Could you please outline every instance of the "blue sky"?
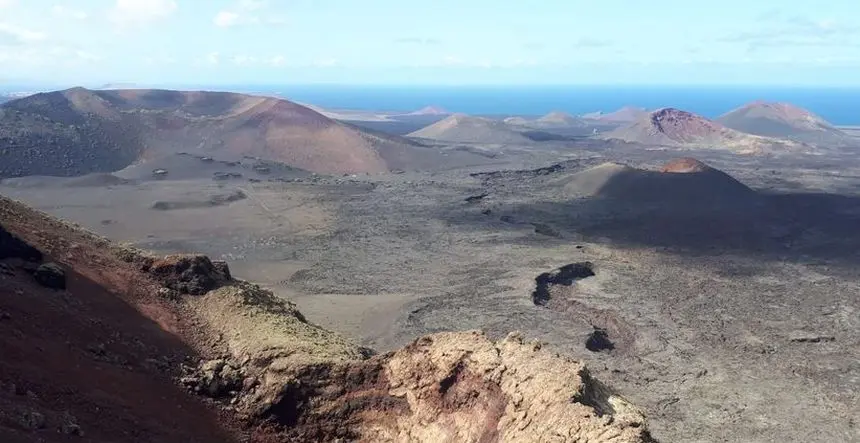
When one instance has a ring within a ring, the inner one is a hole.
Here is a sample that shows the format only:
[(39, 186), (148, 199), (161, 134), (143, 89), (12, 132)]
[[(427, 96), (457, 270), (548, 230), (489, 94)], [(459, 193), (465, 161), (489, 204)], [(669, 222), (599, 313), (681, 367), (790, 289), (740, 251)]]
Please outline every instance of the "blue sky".
[(860, 85), (860, 2), (849, 0), (807, 2), (776, 0), (702, 2), (687, 0), (642, 1), (638, 0), (534, 0), (530, 2), (501, 0), (77, 0), (0, 0), (0, 83), (84, 84), (127, 83), (156, 85), (295, 84), (312, 83), (381, 84), (759, 84)]

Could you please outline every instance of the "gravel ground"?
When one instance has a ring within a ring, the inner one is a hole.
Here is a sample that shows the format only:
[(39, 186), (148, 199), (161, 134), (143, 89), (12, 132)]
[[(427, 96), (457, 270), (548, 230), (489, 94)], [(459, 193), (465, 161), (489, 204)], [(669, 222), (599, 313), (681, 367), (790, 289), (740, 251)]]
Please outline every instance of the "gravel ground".
[[(860, 220), (860, 169), (843, 156), (755, 159), (708, 152), (693, 155), (765, 193), (756, 205), (733, 208), (663, 202), (655, 205), (572, 199), (556, 185), (567, 176), (605, 161), (622, 159), (633, 165), (659, 166), (677, 152), (585, 148), (577, 150), (560, 148), (519, 156), (509, 149), (507, 168), (526, 171), (470, 176), (499, 166), (441, 172), (305, 179), (289, 183), (228, 183), (220, 187), (207, 180), (154, 182), (70, 190), (62, 187), (0, 188), (1, 192), (119, 240), (162, 251), (198, 251), (229, 261), (235, 275), (263, 284), (296, 301), (311, 321), (354, 336), (378, 350), (394, 349), (421, 334), (445, 330), (482, 329), (499, 338), (513, 329), (543, 341), (554, 350), (584, 360), (595, 374), (647, 411), (655, 438), (665, 442), (860, 441), (860, 272), (860, 237), (854, 232)], [(555, 303), (537, 307), (530, 298), (538, 276), (570, 263), (592, 262), (596, 275), (555, 291)], [(240, 189), (247, 198), (216, 206), (161, 211), (150, 208), (154, 201), (202, 201)], [(596, 326), (606, 329), (615, 349), (591, 353), (584, 344)], [(545, 174), (527, 171), (559, 161), (563, 166)]]

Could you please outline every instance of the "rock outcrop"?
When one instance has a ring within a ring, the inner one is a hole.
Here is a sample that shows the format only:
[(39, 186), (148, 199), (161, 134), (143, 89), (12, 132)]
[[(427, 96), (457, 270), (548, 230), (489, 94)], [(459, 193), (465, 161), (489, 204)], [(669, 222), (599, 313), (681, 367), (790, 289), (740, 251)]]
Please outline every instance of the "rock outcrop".
[(641, 412), (590, 377), (582, 364), (553, 354), (536, 343), (526, 343), (515, 333), (497, 343), (478, 331), (442, 333), (423, 337), (395, 352), (364, 358), (358, 348), (336, 335), (306, 322), (293, 305), (253, 285), (241, 283), (219, 289), (191, 301), (195, 309), (212, 329), (223, 335), (231, 355), (227, 360), (206, 361), (184, 382), (198, 392), (214, 398), (233, 395), (229, 401), (247, 419), (278, 423), (284, 439), (333, 441), (339, 439), (364, 441), (467, 442), (495, 441), (516, 442), (555, 441), (617, 442), (644, 442), (650, 438)]
[(231, 279), (228, 266), (225, 262), (213, 262), (208, 257), (200, 255), (171, 255), (158, 259), (143, 260), (142, 270), (149, 273), (166, 287), (182, 294), (201, 295), (222, 285)]
[(43, 286), (52, 289), (62, 290), (66, 288), (66, 278), (65, 271), (60, 266), (55, 263), (46, 263), (37, 267), (34, 272), (33, 275), (36, 281)]
[[(629, 443), (651, 441), (642, 412), (591, 377), (583, 364), (547, 351), (537, 342), (527, 343), (515, 333), (498, 342), (477, 331), (439, 333), (423, 337), (394, 352), (377, 355), (332, 332), (308, 322), (293, 304), (253, 284), (232, 279), (226, 265), (198, 255), (153, 256), (132, 248), (115, 245), (95, 235), (0, 197), (0, 224), (77, 276), (66, 289), (71, 297), (47, 297), (48, 303), (31, 303), (27, 297), (13, 297), (2, 318), (27, 332), (0, 335), (0, 349), (12, 349), (21, 358), (0, 360), (0, 385), (14, 378), (14, 387), (0, 389), (0, 419), (21, 405), (36, 405), (28, 419), (29, 428), (9, 428), (0, 420), (0, 439), (60, 441), (70, 435), (83, 435), (105, 441), (233, 441), (514, 442), (560, 441)], [(20, 276), (0, 277), (0, 288), (44, 293), (45, 289)], [(15, 393), (30, 385), (59, 403), (41, 405)], [(19, 318), (48, 318), (46, 325), (21, 322)], [(33, 380), (22, 368), (40, 372)], [(76, 387), (72, 398), (65, 395), (69, 385)], [(139, 433), (139, 438), (126, 439), (127, 432)], [(102, 418), (119, 416), (117, 423)]]

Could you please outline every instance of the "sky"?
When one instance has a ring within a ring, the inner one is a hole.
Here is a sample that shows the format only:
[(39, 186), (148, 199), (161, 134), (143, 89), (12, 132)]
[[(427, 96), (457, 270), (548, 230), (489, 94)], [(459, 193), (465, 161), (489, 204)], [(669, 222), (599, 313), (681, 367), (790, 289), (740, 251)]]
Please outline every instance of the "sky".
[(469, 85), (658, 84), (662, 85), (713, 84), (860, 86), (860, 3), (855, 0), (800, 1), (794, 0), (651, 1), (631, 0), (431, 0), (0, 0), (0, 84), (102, 85), (106, 84), (165, 85), (310, 84), (323, 83), (390, 85)]

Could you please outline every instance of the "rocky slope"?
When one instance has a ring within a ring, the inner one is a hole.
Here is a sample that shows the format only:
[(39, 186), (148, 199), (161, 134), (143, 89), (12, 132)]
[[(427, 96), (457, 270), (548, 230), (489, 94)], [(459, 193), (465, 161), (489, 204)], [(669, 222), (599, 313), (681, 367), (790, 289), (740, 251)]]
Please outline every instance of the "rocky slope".
[(97, 91), (75, 88), (68, 90), (37, 94), (3, 104), (0, 108), (0, 144), (4, 161), (0, 166), (0, 177), (35, 175), (73, 176), (96, 172), (113, 172), (137, 162), (185, 151), (233, 160), (248, 156), (282, 163), (314, 172), (327, 173), (379, 172), (398, 169), (430, 167), (445, 160), (439, 153), (404, 138), (371, 132), (333, 120), (311, 109), (282, 99), (216, 92), (151, 90), (113, 90)]
[[(0, 347), (7, 358), (0, 360), (0, 440), (5, 441), (66, 441), (69, 435), (85, 436), (92, 441), (385, 441), (468, 442), (508, 441), (651, 442), (642, 413), (593, 378), (581, 364), (553, 354), (513, 334), (497, 342), (478, 332), (441, 333), (424, 337), (399, 350), (379, 356), (307, 321), (294, 305), (253, 284), (232, 279), (226, 264), (200, 256), (155, 256), (110, 242), (4, 198), (0, 198), (0, 286), (7, 295), (0, 300)], [(30, 271), (49, 256), (54, 275), (61, 275), (67, 288), (50, 289)]]

